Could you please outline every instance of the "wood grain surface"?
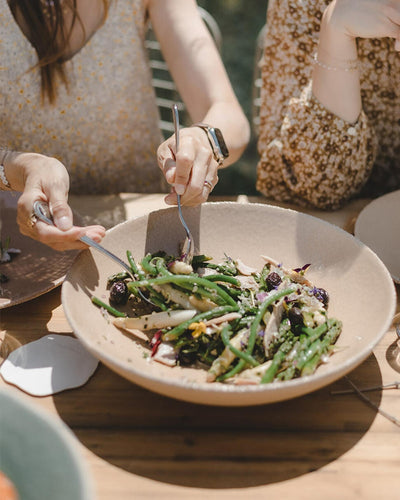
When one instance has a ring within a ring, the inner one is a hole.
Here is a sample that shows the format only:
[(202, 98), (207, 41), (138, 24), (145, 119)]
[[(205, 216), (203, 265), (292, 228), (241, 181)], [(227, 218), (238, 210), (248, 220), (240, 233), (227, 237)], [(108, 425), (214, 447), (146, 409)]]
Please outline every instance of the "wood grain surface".
[[(197, 405), (171, 399), (150, 392), (127, 381), (101, 364), (85, 386), (43, 398), (25, 397), (65, 423), (75, 435), (82, 453), (89, 466), (98, 500), (157, 499), (294, 499), (298, 500), (375, 499), (395, 500), (400, 498), (400, 428), (355, 394), (333, 394), (337, 391), (351, 389), (347, 378), (306, 396), (279, 403), (252, 407), (228, 408)], [(7, 349), (30, 342), (50, 333), (73, 335), (61, 306), (60, 287), (30, 301), (1, 311), (1, 328), (0, 339), (3, 358)], [(84, 197), (71, 200), (73, 206), (88, 221), (102, 221), (110, 226), (125, 219), (163, 206), (162, 195), (126, 195), (115, 197)], [(400, 351), (393, 325), (367, 360), (347, 376), (360, 388), (378, 386), (400, 380)], [(400, 419), (400, 393), (398, 389), (386, 389), (365, 393), (378, 408)], [(349, 229), (352, 221), (365, 202), (360, 200), (340, 211), (332, 213), (311, 213)], [(400, 311), (400, 288), (397, 286), (397, 312)], [(21, 392), (0, 379), (0, 385)], [(244, 202), (261, 200), (239, 198)]]

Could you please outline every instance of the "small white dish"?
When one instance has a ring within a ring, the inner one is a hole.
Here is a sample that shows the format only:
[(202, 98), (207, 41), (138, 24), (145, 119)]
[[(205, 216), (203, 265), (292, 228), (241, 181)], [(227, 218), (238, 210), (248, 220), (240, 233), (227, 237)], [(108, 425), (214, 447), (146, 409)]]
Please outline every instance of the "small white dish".
[(371, 202), (362, 210), (357, 219), (355, 226), (355, 236), (375, 252), (387, 267), (393, 279), (396, 283), (400, 283), (400, 189), (380, 197)]
[(0, 373), (5, 381), (34, 396), (45, 396), (54, 394), (64, 390), (78, 387), (84, 385), (97, 368), (98, 360), (89, 353), (77, 339), (66, 335), (56, 335), (52, 334), (24, 345), (11, 352), (0, 368)]

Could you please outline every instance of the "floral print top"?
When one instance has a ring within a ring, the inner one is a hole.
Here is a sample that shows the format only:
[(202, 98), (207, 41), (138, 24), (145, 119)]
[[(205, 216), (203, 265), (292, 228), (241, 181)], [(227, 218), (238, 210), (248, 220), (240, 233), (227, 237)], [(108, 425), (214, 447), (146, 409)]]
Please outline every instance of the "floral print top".
[(257, 190), (271, 199), (328, 209), (338, 208), (351, 198), (358, 196), (374, 197), (400, 188), (400, 55), (394, 49), (394, 39), (358, 39), (358, 49), (363, 109), (356, 123), (349, 123), (332, 114), (320, 104), (311, 92), (313, 57), (317, 49), (321, 17), (330, 0), (270, 0), (267, 16), (267, 28), (263, 57), (261, 61), (262, 87), (260, 117), (260, 129), (258, 145), (260, 159), (257, 168)]
[(157, 164), (156, 152), (162, 138), (159, 126), (159, 119), (144, 40), (146, 28), (146, 14), (143, 0), (119, 0), (111, 3), (106, 21), (80, 50), (65, 64), (69, 78), (69, 90), (61, 84), (55, 105), (41, 104), (40, 93), (40, 76), (37, 68), (33, 69), (37, 62), (36, 52), (15, 21), (6, 0), (0, 0), (0, 146), (13, 150), (40, 153), (58, 158), (70, 172), (71, 194), (101, 194), (125, 192), (155, 192), (163, 190), (163, 176)]

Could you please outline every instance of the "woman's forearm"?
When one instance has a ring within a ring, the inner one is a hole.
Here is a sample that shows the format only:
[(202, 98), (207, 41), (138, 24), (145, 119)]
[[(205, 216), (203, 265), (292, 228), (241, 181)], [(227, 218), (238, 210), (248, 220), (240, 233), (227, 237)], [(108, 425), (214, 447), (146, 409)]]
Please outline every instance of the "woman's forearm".
[(362, 105), (361, 101), (359, 73), (357, 65), (357, 50), (355, 38), (345, 32), (340, 20), (336, 19), (334, 11), (335, 1), (326, 10), (322, 19), (320, 37), (313, 74), (313, 85), (312, 89), (315, 96), (327, 109), (342, 119), (352, 123), (358, 119)]
[(151, 22), (161, 46), (167, 64), (193, 123), (200, 122), (206, 123), (221, 130), (230, 153), (223, 166), (227, 166), (238, 159), (249, 141), (250, 131), (248, 122), (234, 93), (220, 56), (213, 40), (199, 15), (197, 3), (192, 0), (152, 0), (148, 3)]
[(224, 162), (223, 166), (226, 167), (238, 160), (246, 147), (248, 143), (250, 134), (250, 128), (247, 120), (239, 105), (234, 102), (218, 102), (212, 105), (203, 119), (203, 121), (221, 130), (226, 144), (229, 151), (229, 156)]

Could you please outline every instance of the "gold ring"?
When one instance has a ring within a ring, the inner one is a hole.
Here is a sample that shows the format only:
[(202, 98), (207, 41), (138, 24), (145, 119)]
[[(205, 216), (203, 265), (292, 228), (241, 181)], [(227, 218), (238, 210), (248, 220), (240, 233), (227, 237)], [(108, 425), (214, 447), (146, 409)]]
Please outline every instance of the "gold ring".
[(37, 217), (33, 212), (29, 217), (27, 221), (27, 223), (28, 227), (33, 228), (37, 222), (38, 221)]
[(204, 181), (204, 186), (208, 188), (210, 191), (211, 192), (213, 188), (213, 187), (212, 183), (207, 180)]

